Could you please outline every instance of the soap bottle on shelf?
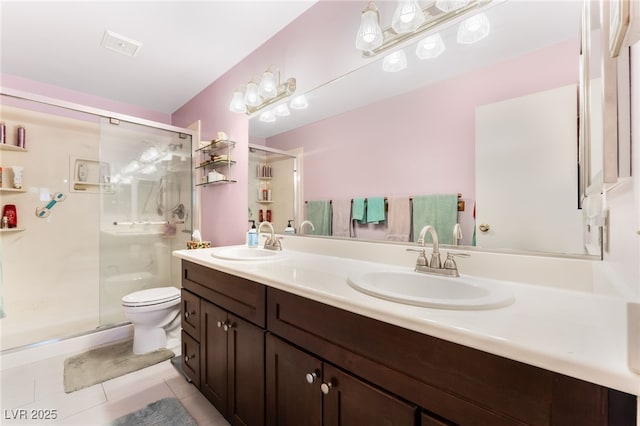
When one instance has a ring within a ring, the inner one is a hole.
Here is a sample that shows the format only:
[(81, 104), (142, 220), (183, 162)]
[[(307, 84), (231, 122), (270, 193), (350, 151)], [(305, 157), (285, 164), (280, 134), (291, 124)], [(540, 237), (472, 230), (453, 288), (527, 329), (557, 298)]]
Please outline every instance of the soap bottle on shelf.
[(258, 247), (259, 242), (258, 239), (258, 234), (257, 229), (255, 224), (255, 220), (248, 220), (253, 224), (247, 233), (247, 246), (251, 248)]

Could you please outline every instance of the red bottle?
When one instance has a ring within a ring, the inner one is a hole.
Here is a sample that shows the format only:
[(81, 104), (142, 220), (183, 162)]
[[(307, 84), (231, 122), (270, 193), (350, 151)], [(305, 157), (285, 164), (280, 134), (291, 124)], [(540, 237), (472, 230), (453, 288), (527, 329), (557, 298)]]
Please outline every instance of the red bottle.
[(263, 222), (264, 220), (263, 211), (261, 208), (259, 211), (259, 222)]
[(16, 206), (12, 204), (8, 204), (4, 206), (3, 212), (3, 216), (7, 217), (8, 221), (8, 226), (9, 228), (13, 228), (17, 227), (17, 215)]
[(266, 220), (269, 222), (271, 222), (271, 218), (272, 218), (271, 214), (271, 210), (267, 210), (266, 213)]

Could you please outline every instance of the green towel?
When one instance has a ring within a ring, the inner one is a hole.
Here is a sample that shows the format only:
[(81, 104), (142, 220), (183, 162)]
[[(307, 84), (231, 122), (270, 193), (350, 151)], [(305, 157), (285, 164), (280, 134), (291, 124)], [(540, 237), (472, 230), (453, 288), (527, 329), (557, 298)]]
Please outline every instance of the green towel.
[[(435, 194), (437, 195), (413, 196), (413, 210), (412, 214), (413, 220), (413, 241), (417, 241), (421, 230), (424, 226), (429, 225), (433, 226), (437, 231), (440, 243), (445, 244), (452, 244), (453, 240), (453, 228), (457, 221), (457, 194)], [(427, 235), (424, 240), (431, 243), (431, 238)]]
[(309, 201), (307, 204), (307, 218), (315, 226), (315, 231), (311, 231), (310, 233), (316, 235), (331, 235), (332, 231), (331, 227), (332, 221), (332, 210), (330, 201)]
[(352, 220), (356, 220), (360, 223), (366, 223), (365, 208), (365, 198), (354, 198), (352, 206)]
[(376, 224), (385, 221), (385, 202), (384, 197), (370, 197), (367, 199), (366, 218), (366, 222)]

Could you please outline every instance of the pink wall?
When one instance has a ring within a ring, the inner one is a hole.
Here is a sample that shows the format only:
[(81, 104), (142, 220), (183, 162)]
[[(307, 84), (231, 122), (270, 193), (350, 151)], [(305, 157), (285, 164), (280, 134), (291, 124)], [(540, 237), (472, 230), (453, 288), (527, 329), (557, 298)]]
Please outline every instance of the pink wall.
[[(13, 75), (5, 74), (0, 75), (0, 86), (16, 90), (82, 105), (126, 115), (166, 124), (171, 124), (171, 116), (167, 114), (120, 102), (75, 91), (56, 86), (46, 84)], [(3, 103), (10, 103), (9, 99), (3, 99)]]
[[(248, 120), (247, 116), (229, 112), (228, 107), (233, 91), (250, 80), (254, 76), (258, 76), (272, 64), (278, 66), (284, 78), (297, 77), (297, 93), (303, 93), (323, 83), (341, 75), (363, 64), (363, 59), (355, 48), (353, 28), (357, 28), (363, 6), (362, 2), (339, 2), (328, 0), (321, 0), (297, 19), (273, 37), (174, 113), (171, 120), (174, 125), (185, 127), (201, 119), (202, 133), (201, 138), (205, 140), (213, 138), (217, 131), (224, 131), (237, 142), (233, 155), (237, 163), (232, 170), (233, 177), (238, 181), (234, 184), (209, 186), (202, 188), (202, 236), (216, 245), (240, 244), (244, 242), (248, 224)], [(354, 40), (351, 44), (344, 40)]]
[[(303, 188), (306, 200), (331, 199), (346, 199), (371, 196), (405, 196), (435, 193), (462, 193), (467, 209), (460, 214), (465, 243), (469, 245), (473, 230), (473, 205), (475, 201), (475, 110), (477, 106), (570, 84), (577, 84), (578, 71), (577, 56), (577, 41), (571, 41), (437, 84), (311, 124), (267, 139), (268, 146), (284, 150), (304, 146), (304, 169)], [(535, 78), (530, 78), (532, 69), (538, 74)]]

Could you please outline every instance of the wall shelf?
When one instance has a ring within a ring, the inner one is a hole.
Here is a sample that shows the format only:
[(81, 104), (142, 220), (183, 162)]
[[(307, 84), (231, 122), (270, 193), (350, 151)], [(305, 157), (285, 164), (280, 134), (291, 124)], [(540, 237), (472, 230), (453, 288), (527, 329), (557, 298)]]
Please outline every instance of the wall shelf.
[(223, 179), (225, 180), (221, 180), (209, 182), (205, 182), (197, 184), (195, 185), (198, 186), (203, 186), (212, 185), (223, 184), (236, 183), (236, 180)]
[(23, 148), (15, 145), (5, 144), (7, 143), (3, 144), (0, 144), (0, 151), (11, 151), (22, 152), (26, 152), (29, 151), (25, 148)]
[[(237, 180), (230, 179), (231, 167), (237, 163), (231, 159), (231, 151), (235, 146), (236, 142), (229, 140), (214, 140), (209, 144), (195, 150), (202, 161), (193, 168), (199, 171), (201, 182), (196, 184), (196, 186), (202, 186), (224, 184), (235, 183)], [(215, 180), (208, 181), (208, 175), (212, 172)], [(224, 174), (218, 172), (218, 168), (224, 168)], [(222, 176), (225, 179), (217, 179)], [(220, 155), (215, 154), (220, 152)]]
[(0, 188), (0, 193), (23, 193), (28, 192), (24, 189), (6, 188)]
[(0, 228), (0, 233), (10, 233), (21, 232), (27, 230), (24, 228), (2, 228), (1, 230)]

